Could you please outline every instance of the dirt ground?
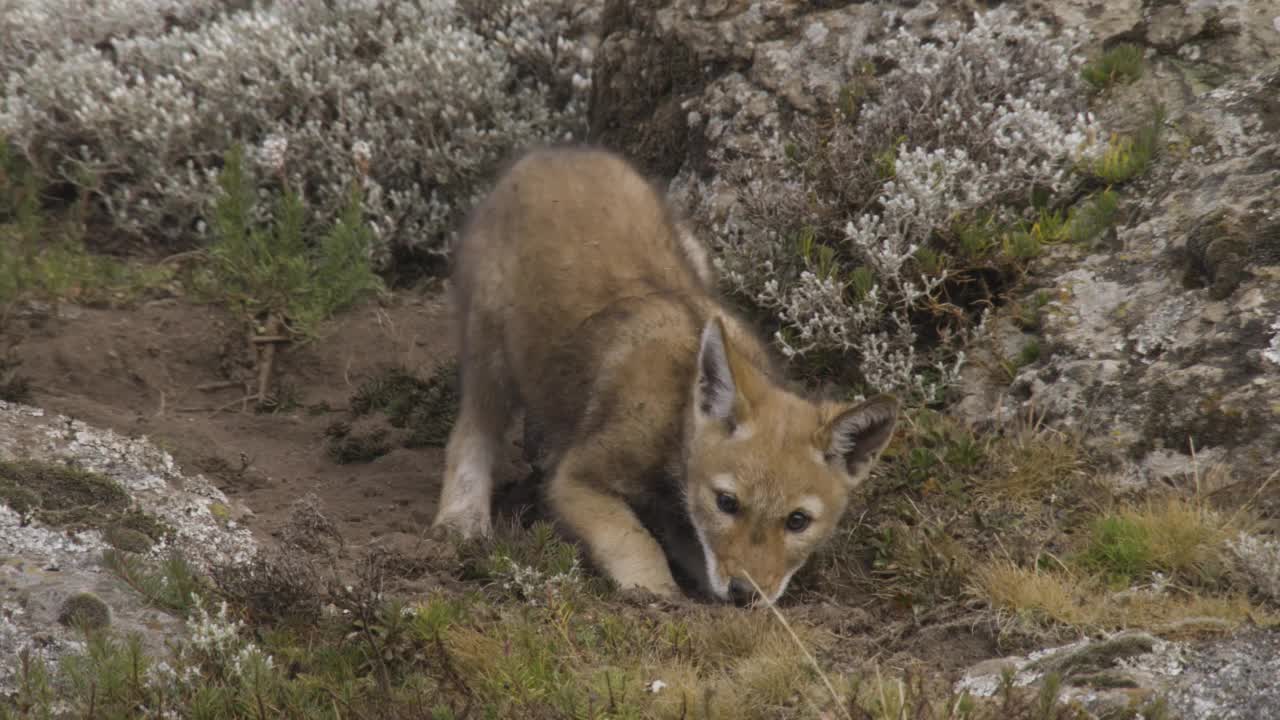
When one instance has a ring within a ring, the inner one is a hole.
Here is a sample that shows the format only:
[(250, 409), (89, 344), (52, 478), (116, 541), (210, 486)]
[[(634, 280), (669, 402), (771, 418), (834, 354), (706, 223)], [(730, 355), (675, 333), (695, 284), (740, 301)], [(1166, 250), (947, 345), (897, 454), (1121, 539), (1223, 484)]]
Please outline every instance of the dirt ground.
[[(344, 545), (333, 571), (352, 579), (365, 549), (381, 545), (414, 557), (451, 552), (424, 537), (435, 512), (444, 459), (443, 447), (397, 448), (368, 463), (338, 464), (327, 455), (325, 428), (346, 417), (351, 394), (364, 381), (395, 365), (424, 378), (454, 355), (449, 309), (442, 292), (398, 292), (382, 304), (372, 301), (347, 312), (325, 328), (319, 341), (287, 349), (279, 359), (277, 378), (288, 389), (295, 407), (273, 413), (256, 413), (241, 406), (247, 389), (227, 381), (253, 379), (252, 366), (239, 327), (225, 311), (173, 298), (146, 302), (129, 309), (98, 309), (67, 305), (54, 312), (20, 318), (7, 332), (19, 334), (16, 353), (34, 389), (29, 403), (129, 435), (145, 435), (170, 452), (185, 472), (200, 472), (252, 513), (242, 519), (259, 540), (271, 545), (286, 527), (295, 502), (313, 493), (319, 509), (336, 527)], [(862, 607), (819, 601), (787, 603), (792, 618), (824, 627), (842, 638), (838, 655), (860, 660), (877, 657), (902, 666), (924, 662), (949, 674), (997, 653), (992, 636), (976, 628), (953, 623), (919, 626), (869, 597)], [(498, 468), (499, 510), (533, 501), (529, 477), (513, 432), (507, 462)], [(411, 591), (445, 578), (427, 576), (400, 588)], [(449, 562), (443, 554), (431, 566)]]
[[(453, 354), (448, 308), (442, 293), (414, 294), (401, 292), (384, 305), (372, 301), (345, 313), (324, 329), (320, 340), (287, 349), (280, 357), (276, 376), (295, 406), (271, 414), (242, 408), (245, 389), (226, 381), (252, 378), (250, 358), (236, 322), (225, 311), (172, 298), (152, 301), (130, 309), (97, 309), (71, 306), (21, 319), (8, 332), (20, 334), (16, 353), (33, 387), (32, 404), (130, 435), (145, 435), (172, 453), (186, 472), (202, 472), (230, 496), (253, 511), (244, 521), (264, 541), (280, 531), (292, 503), (313, 492), (323, 513), (335, 523), (348, 549), (421, 535), (434, 516), (443, 464), (443, 448), (395, 449), (369, 463), (337, 464), (326, 453), (325, 427), (345, 416), (351, 394), (360, 383), (388, 366), (398, 365), (424, 377)], [(500, 469), (499, 483), (523, 476), (514, 446), (511, 465)]]

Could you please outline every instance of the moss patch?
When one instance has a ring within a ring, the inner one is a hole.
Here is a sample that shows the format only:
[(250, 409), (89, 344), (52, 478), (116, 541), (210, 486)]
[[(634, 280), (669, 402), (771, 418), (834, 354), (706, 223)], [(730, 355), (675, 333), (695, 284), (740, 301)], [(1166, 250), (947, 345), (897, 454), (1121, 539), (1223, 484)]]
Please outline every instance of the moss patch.
[(347, 423), (332, 424), (326, 433), (330, 437), (327, 449), (329, 457), (338, 464), (362, 463), (370, 462), (390, 451), (391, 446), (387, 439), (387, 431), (379, 429), (366, 433), (352, 433)]
[(1072, 652), (1055, 654), (1030, 664), (1031, 669), (1057, 672), (1068, 676), (1078, 674), (1093, 674), (1113, 667), (1118, 660), (1144, 654), (1153, 651), (1155, 638), (1145, 633), (1124, 633), (1088, 646)]
[(123, 512), (128, 506), (128, 496), (119, 485), (100, 475), (65, 466), (25, 461), (10, 463), (0, 463), (0, 499), (22, 514), (36, 517), (50, 524), (87, 527), (99, 525), (93, 521), (95, 515)]
[[(118, 539), (132, 534), (141, 535), (150, 543), (172, 534), (172, 528), (154, 516), (132, 507), (128, 494), (116, 483), (98, 474), (67, 466), (30, 461), (0, 462), (0, 500), (28, 521), (35, 519), (45, 524), (72, 530), (96, 529), (113, 532)], [(122, 541), (137, 546), (138, 537)]]
[(154, 544), (151, 538), (141, 532), (122, 525), (113, 525), (103, 530), (103, 538), (110, 545), (119, 550), (141, 554), (147, 552)]
[[(359, 386), (351, 398), (349, 419), (335, 422), (326, 429), (329, 456), (338, 463), (368, 462), (390, 451), (394, 447), (439, 447), (445, 444), (457, 414), (459, 401), (458, 370), (456, 363), (443, 363), (425, 379), (402, 368), (393, 367), (373, 377)], [(388, 427), (376, 426), (382, 420)]]
[(110, 623), (110, 609), (101, 599), (91, 593), (84, 592), (73, 595), (65, 600), (60, 608), (57, 619), (59, 623), (65, 626), (94, 630), (107, 627)]
[(0, 401), (21, 403), (27, 401), (31, 394), (31, 387), (29, 379), (22, 375), (18, 371), (21, 361), (11, 353), (0, 354)]
[(1247, 222), (1228, 210), (1218, 210), (1200, 219), (1193, 226), (1187, 239), (1183, 269), (1183, 285), (1189, 288), (1208, 288), (1210, 297), (1220, 301), (1230, 296), (1247, 276), (1246, 266), (1249, 260), (1251, 228)]
[(391, 426), (410, 431), (404, 441), (406, 447), (444, 446), (456, 416), (459, 402), (458, 371), (456, 363), (443, 363), (425, 380), (399, 368), (393, 368), (359, 387), (352, 399), (351, 406), (353, 414), (360, 416), (376, 411), (384, 412)]

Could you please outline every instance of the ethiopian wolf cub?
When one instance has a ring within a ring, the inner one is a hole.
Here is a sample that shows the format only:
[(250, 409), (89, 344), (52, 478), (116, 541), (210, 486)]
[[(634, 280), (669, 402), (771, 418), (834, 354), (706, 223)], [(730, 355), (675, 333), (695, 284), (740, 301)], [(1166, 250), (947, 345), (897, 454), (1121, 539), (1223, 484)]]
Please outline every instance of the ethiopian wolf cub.
[(713, 295), (704, 251), (676, 223), (659, 193), (621, 158), (605, 150), (579, 147), (532, 150), (513, 162), (468, 219), (455, 251), (452, 283), (460, 333), (461, 409), (447, 445), (447, 463), (436, 524), (469, 537), (490, 532), (491, 471), (512, 416), (523, 407), (527, 424), (535, 422), (547, 461), (546, 499), (561, 525), (583, 542), (594, 564), (624, 588), (641, 588), (664, 596), (679, 592), (672, 570), (721, 600), (747, 601), (753, 579), (770, 602), (781, 596), (793, 574), (837, 526), (853, 488), (860, 484), (892, 435), (898, 412), (897, 400), (882, 395), (856, 405), (811, 400), (784, 388), (764, 342)]

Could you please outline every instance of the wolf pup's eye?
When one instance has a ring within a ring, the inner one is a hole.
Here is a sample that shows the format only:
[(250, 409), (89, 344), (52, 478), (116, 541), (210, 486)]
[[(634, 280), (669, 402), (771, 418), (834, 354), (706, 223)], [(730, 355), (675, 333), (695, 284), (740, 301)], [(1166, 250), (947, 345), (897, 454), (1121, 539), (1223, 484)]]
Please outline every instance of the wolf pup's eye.
[(739, 509), (739, 504), (737, 498), (731, 494), (722, 492), (717, 494), (716, 500), (718, 509), (727, 514), (732, 515), (736, 514)]
[(798, 533), (806, 529), (811, 522), (811, 518), (803, 512), (799, 511), (795, 511), (788, 516), (785, 525), (787, 530)]

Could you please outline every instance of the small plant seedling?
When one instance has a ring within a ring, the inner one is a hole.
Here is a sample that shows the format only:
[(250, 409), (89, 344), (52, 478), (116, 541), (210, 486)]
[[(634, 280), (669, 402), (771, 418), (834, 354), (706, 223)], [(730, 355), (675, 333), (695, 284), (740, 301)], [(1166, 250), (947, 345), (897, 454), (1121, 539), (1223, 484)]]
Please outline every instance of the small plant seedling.
[(253, 221), (254, 184), (245, 167), (243, 150), (238, 144), (228, 151), (219, 181), (221, 193), (214, 208), (214, 243), (207, 252), (211, 265), (200, 279), (203, 290), (247, 320), (251, 344), (256, 348), (257, 390), (250, 398), (261, 408), (274, 404), (272, 373), (278, 346), (302, 338), (310, 339), (317, 334), (319, 324), (366, 292), (381, 289), (382, 283), (372, 270), (369, 253), (373, 232), (363, 220), (362, 193), (356, 184), (338, 221), (313, 244), (306, 241), (310, 232), (302, 197), (288, 187), (281, 170), (282, 192), (269, 225), (263, 228)]
[(1096, 60), (1085, 65), (1082, 71), (1082, 77), (1097, 90), (1102, 90), (1121, 83), (1130, 83), (1140, 78), (1144, 70), (1144, 52), (1142, 48), (1130, 43), (1122, 43), (1107, 51)]
[(1119, 198), (1114, 191), (1104, 190), (1084, 200), (1070, 211), (1065, 232), (1066, 237), (1073, 243), (1084, 244), (1093, 241), (1115, 224), (1119, 206)]
[(1157, 108), (1149, 124), (1145, 125), (1133, 135), (1115, 135), (1110, 138), (1108, 145), (1101, 158), (1097, 159), (1088, 169), (1089, 173), (1109, 186), (1121, 184), (1135, 179), (1147, 171), (1156, 155), (1164, 119), (1164, 108)]

